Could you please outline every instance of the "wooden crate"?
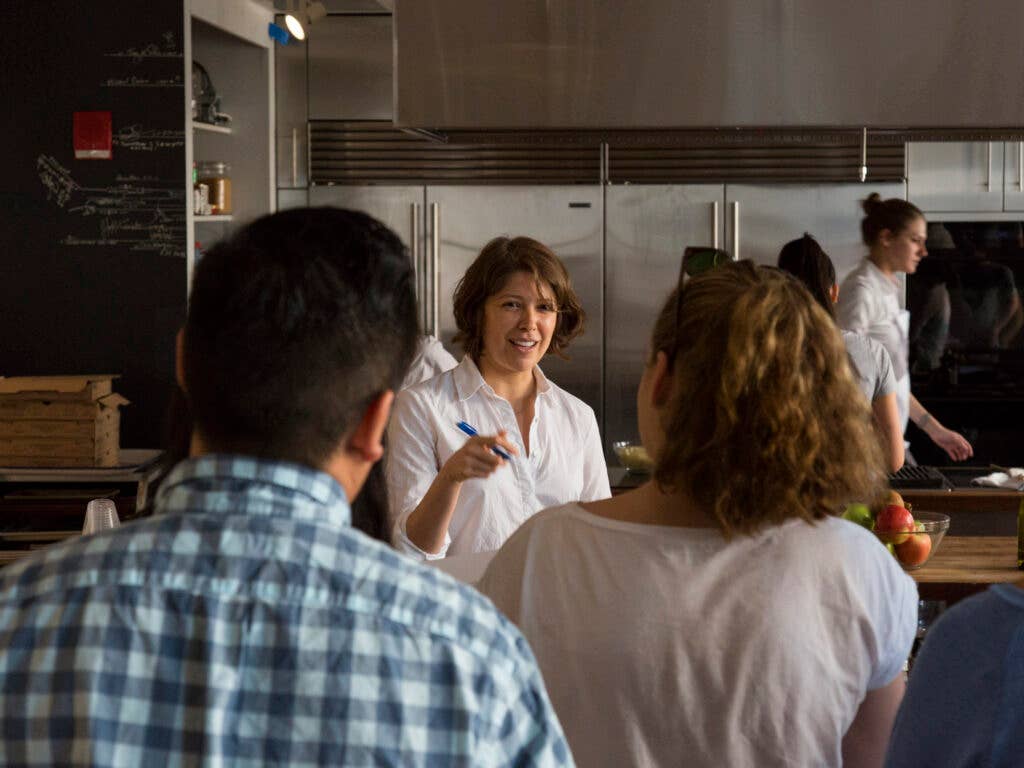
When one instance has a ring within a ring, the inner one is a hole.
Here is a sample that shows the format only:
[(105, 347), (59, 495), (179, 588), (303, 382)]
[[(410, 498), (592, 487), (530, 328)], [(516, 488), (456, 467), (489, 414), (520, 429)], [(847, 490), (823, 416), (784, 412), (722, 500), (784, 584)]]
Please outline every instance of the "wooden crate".
[(73, 376), (0, 378), (0, 467), (116, 467), (119, 459), (119, 407), (129, 402), (112, 391), (112, 376)]

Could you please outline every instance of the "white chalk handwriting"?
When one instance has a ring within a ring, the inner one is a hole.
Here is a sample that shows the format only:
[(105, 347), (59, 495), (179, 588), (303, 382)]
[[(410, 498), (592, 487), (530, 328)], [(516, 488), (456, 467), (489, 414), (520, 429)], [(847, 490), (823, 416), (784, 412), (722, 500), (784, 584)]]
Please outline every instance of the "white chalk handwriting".
[(183, 87), (183, 81), (180, 75), (172, 76), (174, 77), (151, 80), (147, 78), (135, 75), (121, 78), (109, 78), (100, 84), (103, 87), (136, 87), (140, 88), (173, 87)]
[(137, 63), (148, 58), (182, 58), (182, 51), (178, 49), (174, 33), (169, 31), (163, 33), (161, 43), (152, 43), (135, 47), (129, 47), (125, 49), (104, 54), (105, 57), (127, 58)]
[(184, 185), (149, 177), (118, 175), (111, 186), (87, 187), (75, 181), (70, 172), (51, 156), (41, 154), (37, 159), (37, 168), (41, 182), (46, 189), (48, 197), (71, 215), (95, 222), (95, 235), (69, 235), (59, 241), (68, 246), (113, 246), (126, 247), (133, 251), (155, 252), (167, 256), (184, 256), (186, 216)]
[(177, 129), (155, 130), (144, 130), (138, 125), (129, 125), (121, 128), (116, 131), (112, 139), (113, 145), (134, 151), (153, 151), (158, 149), (184, 147), (185, 135), (184, 130)]

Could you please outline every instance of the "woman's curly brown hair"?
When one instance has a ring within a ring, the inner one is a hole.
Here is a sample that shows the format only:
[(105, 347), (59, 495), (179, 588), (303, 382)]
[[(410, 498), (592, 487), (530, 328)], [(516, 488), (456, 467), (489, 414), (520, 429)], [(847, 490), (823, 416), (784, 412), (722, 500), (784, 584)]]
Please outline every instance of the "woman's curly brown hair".
[(488, 242), (457, 284), (453, 299), (453, 312), (458, 330), (453, 339), (477, 363), (483, 350), (484, 312), (486, 300), (499, 292), (511, 274), (522, 271), (531, 274), (545, 292), (550, 285), (558, 314), (556, 327), (547, 351), (564, 358), (564, 352), (571, 340), (584, 331), (585, 313), (574, 291), (566, 268), (554, 253), (542, 243), (527, 237), (497, 237)]
[(744, 261), (726, 265), (695, 278), (671, 295), (659, 316), (652, 339), (652, 355), (665, 351), (673, 367), (672, 392), (662, 410), (665, 441), (656, 459), (654, 479), (665, 492), (682, 491), (716, 518), (726, 536), (751, 533), (794, 517), (810, 521), (836, 513), (850, 500), (874, 501), (884, 492), (884, 463), (867, 402), (853, 381), (843, 340), (834, 323), (799, 282), (781, 271)]

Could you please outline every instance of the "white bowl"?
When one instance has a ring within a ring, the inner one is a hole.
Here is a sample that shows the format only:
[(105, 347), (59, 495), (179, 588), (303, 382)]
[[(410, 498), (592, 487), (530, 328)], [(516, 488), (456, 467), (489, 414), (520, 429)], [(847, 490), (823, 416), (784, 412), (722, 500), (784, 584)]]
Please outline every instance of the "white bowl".
[(620, 441), (613, 443), (614, 451), (621, 465), (625, 467), (629, 473), (648, 474), (653, 470), (654, 464), (643, 445), (629, 441)]

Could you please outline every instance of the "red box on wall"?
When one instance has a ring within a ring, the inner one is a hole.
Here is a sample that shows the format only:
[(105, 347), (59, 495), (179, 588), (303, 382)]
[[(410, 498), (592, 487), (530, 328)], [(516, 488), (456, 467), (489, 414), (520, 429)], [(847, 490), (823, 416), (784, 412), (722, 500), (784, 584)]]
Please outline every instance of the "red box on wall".
[(73, 145), (76, 159), (112, 159), (112, 117), (110, 111), (89, 111), (87, 112), (75, 112), (73, 116)]

